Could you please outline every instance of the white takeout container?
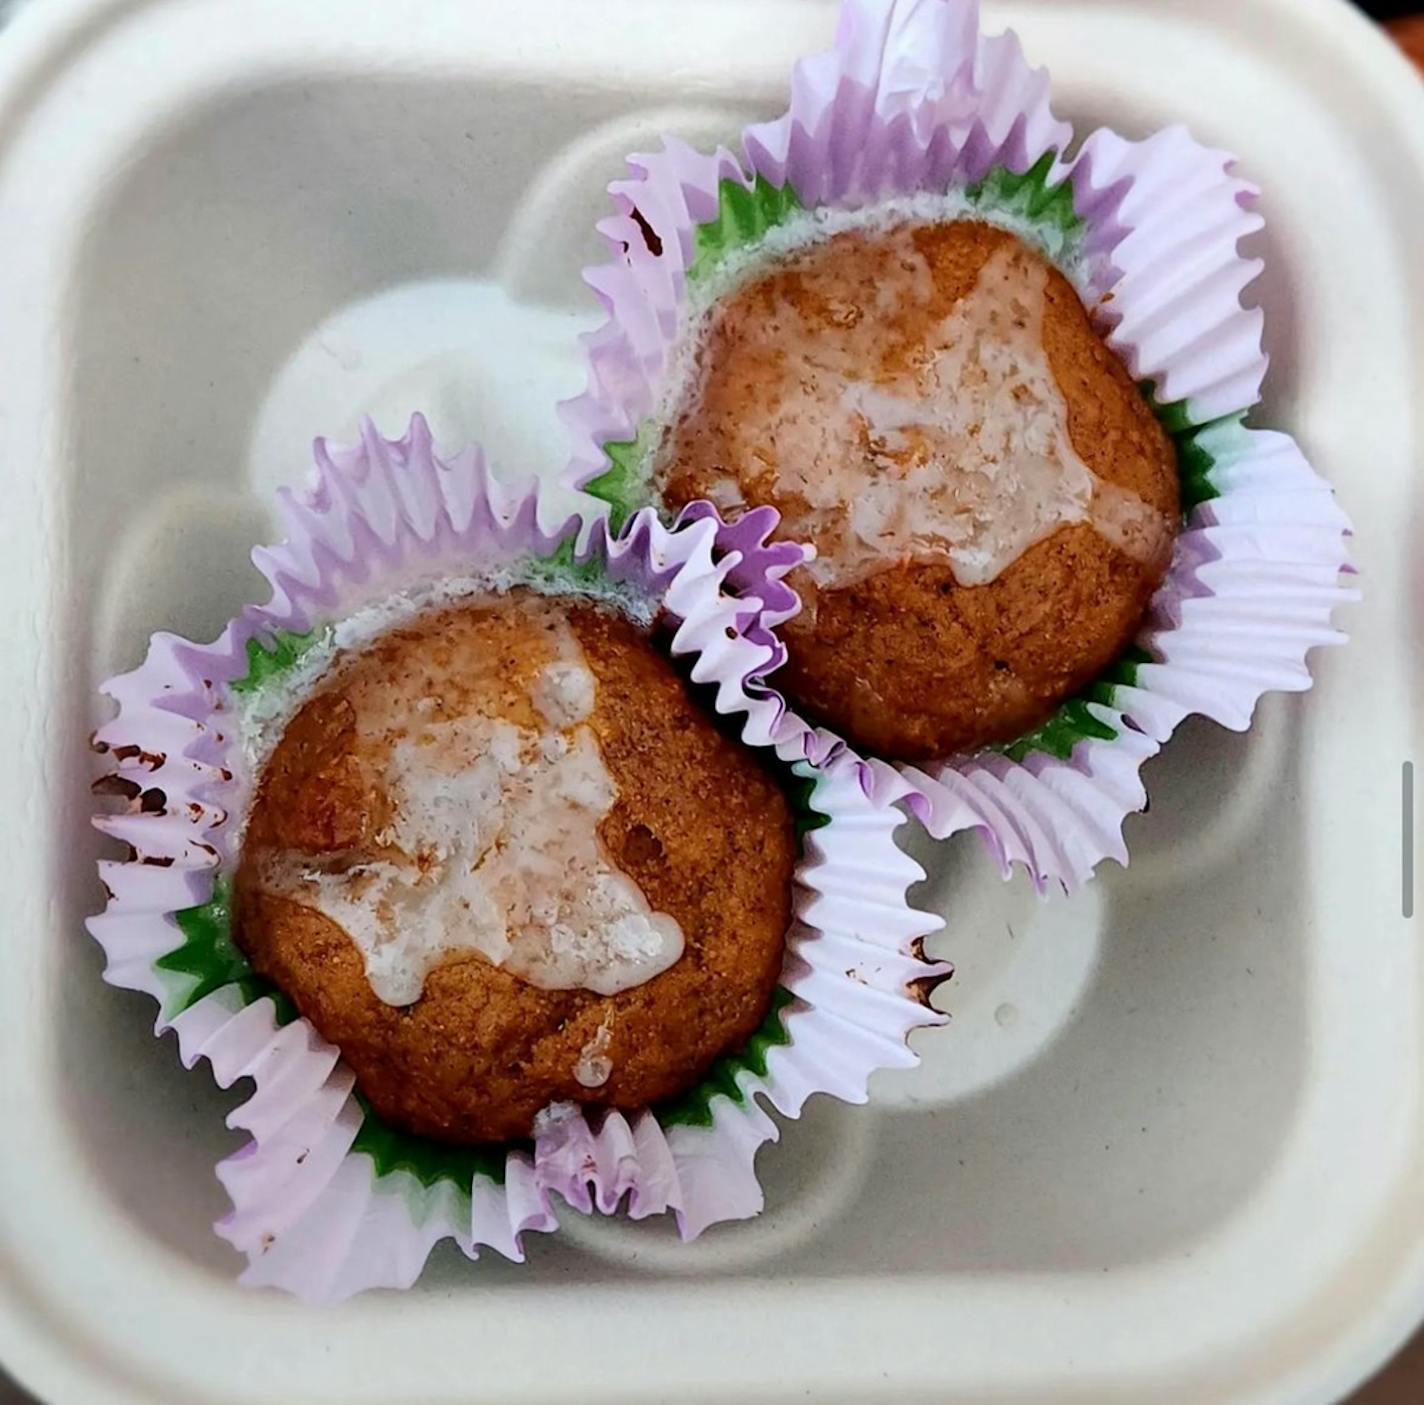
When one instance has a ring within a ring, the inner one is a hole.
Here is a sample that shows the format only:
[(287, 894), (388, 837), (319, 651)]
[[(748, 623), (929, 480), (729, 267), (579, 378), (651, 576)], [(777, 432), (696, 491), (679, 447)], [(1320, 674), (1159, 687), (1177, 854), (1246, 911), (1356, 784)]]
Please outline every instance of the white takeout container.
[(986, 28), (1016, 27), (1082, 134), (1101, 121), (1133, 136), (1181, 120), (1206, 142), (1235, 149), (1263, 194), (1269, 393), (1255, 422), (1294, 432), (1354, 517), (1366, 602), (1341, 613), (1353, 643), (1315, 656), (1315, 691), (1266, 701), (1247, 737), (1193, 721), (1146, 770), (1154, 811), (1130, 822), (1131, 871), (1109, 870), (1074, 900), (1039, 903), (1022, 878), (1004, 886), (974, 841), (915, 846), (948, 929), (930, 948), (959, 967), (938, 998), (953, 1023), (916, 1036), (922, 1068), (880, 1078), (868, 1109), (816, 1100), (761, 1158), (767, 1213), (682, 1246), (668, 1224), (566, 1216), (562, 1233), (530, 1238), (526, 1265), (439, 1252), (416, 1289), (321, 1311), (234, 1284), (240, 1261), (209, 1229), (226, 1205), (212, 1166), (240, 1142), (222, 1120), (237, 1100), (152, 1037), (150, 1003), (107, 987), (81, 918), (100, 907), (87, 793), (98, 678), (135, 663), (155, 627), (208, 638), (255, 590), (247, 549), (268, 535), (271, 489), (304, 473), (312, 434), (352, 437), (363, 411), (389, 432), (420, 408), (448, 448), (477, 435), (510, 472), (559, 469), (566, 444), (552, 404), (582, 387), (576, 334), (600, 320), (577, 271), (601, 255), (592, 227), (622, 156), (666, 129), (708, 143), (782, 107), (791, 60), (826, 46), (836, 12), (821, 0), (409, 0), (39, 0), (0, 41), (0, 718), (10, 771), (0, 828), (0, 1360), (42, 1397), (61, 1402), (317, 1402), (922, 1400), (967, 1405), (1326, 1405), (1376, 1366), (1424, 1312), (1424, 1039), (1419, 928), (1404, 916), (1401, 768), (1420, 748), (1422, 479), (1424, 95), (1402, 59), (1340, 0), (1026, 0), (985, 6)]

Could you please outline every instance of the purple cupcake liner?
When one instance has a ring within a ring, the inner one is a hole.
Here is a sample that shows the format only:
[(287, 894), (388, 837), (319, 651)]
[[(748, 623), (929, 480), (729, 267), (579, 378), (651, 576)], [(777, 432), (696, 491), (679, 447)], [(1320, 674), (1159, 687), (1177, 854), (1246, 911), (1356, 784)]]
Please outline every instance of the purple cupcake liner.
[(749, 515), (730, 527), (703, 509), (669, 529), (649, 510), (613, 538), (597, 516), (549, 521), (537, 485), (505, 489), (490, 474), (478, 448), (444, 460), (418, 416), (403, 440), (385, 441), (368, 424), (361, 445), (345, 452), (317, 444), (317, 472), (307, 491), (282, 495), (287, 541), (252, 554), (273, 589), (269, 602), (245, 608), (210, 646), (159, 633), (140, 667), (103, 685), (119, 712), (95, 734), (110, 774), (101, 789), (131, 797), (124, 812), (96, 817), (97, 828), (130, 847), (130, 858), (99, 863), (109, 903), (88, 925), (106, 952), (106, 981), (150, 994), (161, 1006), (154, 1032), (176, 1031), (184, 1065), (207, 1059), (220, 1086), (250, 1077), (256, 1089), (227, 1119), (252, 1139), (216, 1169), (233, 1205), (216, 1230), (249, 1258), (242, 1282), (275, 1286), (315, 1301), (333, 1301), (370, 1287), (409, 1287), (437, 1241), (449, 1236), (473, 1259), (484, 1245), (518, 1261), (523, 1233), (557, 1228), (556, 1197), (579, 1211), (626, 1209), (635, 1217), (672, 1210), (684, 1236), (761, 1209), (754, 1152), (778, 1132), (758, 1098), (791, 1117), (816, 1090), (862, 1102), (873, 1070), (914, 1064), (908, 1031), (943, 1020), (923, 1002), (924, 989), (948, 969), (922, 958), (921, 939), (941, 924), (910, 906), (906, 891), (924, 874), (894, 844), (900, 813), (874, 804), (858, 785), (799, 769), (815, 786), (812, 805), (828, 821), (807, 838), (782, 979), (781, 1042), (737, 1076), (739, 1096), (713, 1095), (707, 1125), (661, 1125), (651, 1112), (587, 1114), (573, 1107), (542, 1119), (532, 1152), (508, 1152), (501, 1179), (475, 1172), (461, 1183), (379, 1168), (357, 1142), (364, 1116), (349, 1067), (305, 1018), (283, 1018), (276, 1000), (236, 975), (195, 998), (194, 980), (161, 963), (186, 941), (178, 916), (204, 907), (234, 863), (254, 768), (238, 681), (249, 677), (252, 652), (324, 627), (392, 597), (451, 599), (451, 582), (503, 581), (532, 557), (549, 558), (565, 546), (674, 625), (670, 647), (713, 692), (719, 712), (746, 713), (748, 683), (780, 659), (765, 624), (790, 605), (780, 579), (803, 555), (797, 546), (766, 541), (776, 514)]
[[(998, 167), (1021, 174), (1046, 161), (1048, 184), (1067, 181), (1083, 233), (1068, 272), (1108, 342), (1209, 462), (1208, 495), (1191, 507), (1168, 572), (1135, 642), (1148, 661), (1105, 683), (1084, 706), (1111, 738), (1083, 737), (1066, 757), (1031, 750), (1020, 762), (987, 750), (916, 767), (860, 756), (842, 738), (799, 717), (770, 684), (750, 683), (749, 733), (787, 757), (856, 776), (876, 803), (903, 802), (936, 838), (975, 828), (1004, 872), (1020, 862), (1040, 888), (1076, 889), (1105, 857), (1128, 862), (1122, 822), (1147, 803), (1139, 769), (1191, 712), (1244, 730), (1264, 692), (1309, 688), (1308, 651), (1345, 639), (1331, 621), (1334, 608), (1358, 595), (1341, 583), (1350, 523), (1289, 436), (1244, 428), (1242, 416), (1257, 401), (1268, 361), (1260, 348), (1264, 314), (1241, 299), (1263, 265), (1238, 253), (1239, 241), (1262, 226), (1252, 186), (1233, 175), (1234, 158), (1198, 144), (1179, 126), (1134, 143), (1100, 128), (1070, 157), (1073, 129), (1051, 112), (1048, 74), (1027, 64), (1015, 34), (982, 35), (976, 0), (844, 0), (834, 48), (793, 68), (790, 106), (782, 118), (744, 128), (739, 149), (702, 154), (671, 137), (656, 152), (630, 157), (631, 175), (609, 186), (618, 212), (598, 225), (616, 256), (585, 275), (610, 315), (587, 339), (588, 389), (562, 409), (574, 441), (566, 479), (584, 488), (610, 466), (604, 445), (633, 441), (663, 407), (692, 317), (688, 272), (697, 256), (697, 228), (718, 218), (722, 183), (792, 185), (803, 206), (857, 209), (894, 197), (962, 191)], [(1032, 214), (980, 202), (974, 215), (1016, 228), (1032, 227)]]

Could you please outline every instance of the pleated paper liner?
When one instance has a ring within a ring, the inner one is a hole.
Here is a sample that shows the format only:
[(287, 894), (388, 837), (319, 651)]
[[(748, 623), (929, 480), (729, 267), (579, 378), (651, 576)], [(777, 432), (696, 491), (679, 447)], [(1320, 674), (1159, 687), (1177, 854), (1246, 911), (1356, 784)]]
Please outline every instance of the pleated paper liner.
[(1266, 374), (1261, 312), (1241, 300), (1262, 264), (1239, 253), (1240, 240), (1261, 227), (1253, 187), (1233, 174), (1233, 157), (1200, 145), (1180, 126), (1134, 142), (1099, 128), (1070, 157), (1073, 129), (1051, 112), (1047, 72), (1029, 66), (1014, 34), (982, 35), (975, 0), (845, 0), (834, 48), (794, 66), (789, 110), (777, 120), (744, 128), (739, 149), (702, 154), (670, 136), (655, 153), (630, 157), (631, 175), (609, 186), (618, 212), (599, 224), (616, 256), (585, 274), (609, 317), (587, 340), (588, 390), (562, 408), (574, 439), (568, 479), (606, 501), (614, 522), (658, 498), (647, 465), (680, 378), (679, 357), (699, 312), (763, 250), (812, 236), (828, 218), (893, 201), (930, 218), (977, 218), (1009, 228), (1042, 250), (1074, 283), (1104, 337), (1139, 381), (1177, 446), (1185, 517), (1173, 560), (1132, 648), (1087, 690), (1063, 704), (1048, 723), (1008, 745), (914, 767), (858, 755), (843, 739), (798, 717), (772, 686), (749, 686), (751, 734), (783, 755), (856, 776), (877, 803), (904, 802), (935, 837), (975, 828), (1005, 872), (1021, 862), (1039, 885), (1076, 889), (1105, 857), (1127, 863), (1122, 821), (1147, 803), (1139, 769), (1191, 712), (1244, 730), (1263, 692), (1309, 688), (1308, 650), (1344, 639), (1331, 614), (1356, 593), (1342, 584), (1349, 522), (1290, 437), (1245, 426)]
[(318, 472), (309, 491), (283, 497), (288, 540), (253, 554), (273, 590), (268, 603), (247, 607), (211, 646), (157, 634), (141, 667), (104, 685), (119, 711), (94, 739), (112, 769), (98, 789), (127, 799), (127, 809), (94, 822), (131, 851), (128, 860), (100, 863), (109, 903), (88, 925), (107, 953), (105, 979), (158, 1000), (157, 1034), (173, 1028), (186, 1066), (205, 1058), (222, 1087), (250, 1077), (256, 1090), (228, 1119), (252, 1139), (217, 1168), (233, 1204), (217, 1231), (249, 1258), (243, 1282), (281, 1287), (310, 1300), (333, 1301), (367, 1288), (410, 1286), (437, 1240), (450, 1236), (473, 1259), (483, 1245), (520, 1260), (523, 1233), (556, 1229), (559, 1200), (579, 1211), (674, 1212), (683, 1236), (761, 1209), (754, 1153), (778, 1131), (759, 1099), (791, 1117), (815, 1091), (862, 1102), (873, 1070), (914, 1064), (908, 1031), (940, 1021), (925, 993), (947, 969), (923, 958), (920, 941), (939, 921), (910, 907), (906, 891), (923, 873), (894, 843), (901, 813), (873, 802), (855, 781), (797, 766), (809, 818), (781, 984), (759, 1034), (676, 1104), (630, 1114), (557, 1109), (527, 1146), (457, 1149), (399, 1133), (370, 1112), (340, 1056), (275, 988), (254, 973), (233, 938), (228, 893), (255, 764), (250, 741), (343, 646), (342, 623), (378, 607), (389, 618), (481, 585), (614, 595), (672, 627), (670, 646), (721, 713), (745, 713), (750, 682), (780, 657), (766, 624), (789, 607), (780, 577), (802, 557), (794, 545), (767, 543), (774, 513), (728, 526), (704, 507), (670, 529), (644, 511), (614, 538), (598, 516), (548, 522), (536, 486), (509, 491), (492, 479), (478, 450), (442, 460), (419, 418), (402, 441), (386, 441), (368, 427), (361, 445), (345, 453), (318, 446)]

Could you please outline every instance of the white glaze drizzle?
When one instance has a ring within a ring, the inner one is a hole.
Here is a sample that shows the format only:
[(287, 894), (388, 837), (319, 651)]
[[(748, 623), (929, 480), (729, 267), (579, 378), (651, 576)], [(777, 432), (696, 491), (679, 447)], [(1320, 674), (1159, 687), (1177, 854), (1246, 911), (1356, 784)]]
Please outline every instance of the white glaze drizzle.
[[(1017, 243), (1005, 243), (987, 259), (975, 283), (899, 368), (876, 370), (871, 353), (879, 334), (874, 324), (919, 319), (934, 293), (930, 267), (913, 241), (914, 224), (904, 223), (872, 236), (889, 243), (895, 274), (877, 283), (871, 307), (862, 309), (852, 296), (831, 299), (832, 333), (788, 298), (779, 297), (763, 323), (742, 320), (740, 335), (784, 355), (785, 372), (770, 392), (748, 397), (737, 435), (745, 444), (765, 446), (748, 474), (776, 494), (787, 535), (816, 542), (819, 554), (806, 568), (820, 587), (841, 587), (903, 561), (948, 563), (960, 585), (990, 583), (1032, 546), (1067, 525), (1088, 522), (1110, 543), (1144, 564), (1162, 560), (1173, 535), (1168, 519), (1134, 493), (1098, 478), (1076, 452), (1069, 434), (1068, 410), (1042, 343), (1048, 266)], [(729, 475), (714, 482), (711, 496), (725, 512), (747, 506), (741, 484)], [(819, 252), (814, 245), (791, 258), (796, 269), (812, 265)]]
[(607, 855), (596, 831), (618, 796), (588, 720), (597, 684), (568, 621), (558, 618), (550, 634), (557, 655), (536, 677), (531, 698), (546, 726), (539, 732), (487, 715), (441, 719), (435, 698), (422, 699), (414, 716), (398, 716), (399, 699), (393, 699), (391, 716), (363, 718), (365, 726), (394, 733), (381, 784), (395, 812), (392, 823), (376, 837), (383, 857), (345, 867), (286, 852), (264, 857), (262, 887), (322, 912), (345, 931), (361, 952), (372, 989), (383, 1002), (399, 1006), (418, 1000), (430, 970), (451, 953), (472, 952), (548, 990), (583, 988), (607, 995), (639, 985), (673, 964), (683, 952), (683, 934), (672, 916), (652, 911), (640, 888)]

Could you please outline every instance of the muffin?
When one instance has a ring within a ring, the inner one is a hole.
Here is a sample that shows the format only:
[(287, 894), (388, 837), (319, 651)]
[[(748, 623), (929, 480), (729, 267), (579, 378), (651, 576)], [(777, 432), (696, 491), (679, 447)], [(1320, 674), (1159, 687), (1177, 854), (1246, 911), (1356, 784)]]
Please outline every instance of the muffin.
[(765, 503), (780, 510), (785, 535), (815, 544), (818, 556), (796, 576), (805, 609), (783, 629), (790, 657), (777, 682), (798, 710), (869, 752), (917, 762), (1012, 740), (1040, 724), (1124, 651), (1169, 563), (1180, 511), (1175, 449), (1121, 362), (1100, 340), (1068, 279), (1016, 236), (984, 221), (901, 221), (850, 227), (762, 262), (710, 305), (697, 329), (685, 385), (651, 460), (655, 486), (673, 508), (706, 497), (729, 515)]
[(261, 770), (236, 877), (237, 940), (257, 971), (274, 982), (343, 1054), (369, 1104), (391, 1125), (449, 1143), (484, 1143), (528, 1136), (541, 1109), (566, 1101), (632, 1110), (690, 1088), (720, 1054), (739, 1048), (763, 1021), (782, 964), (797, 844), (788, 805), (773, 775), (693, 704), (674, 669), (631, 618), (594, 601), (558, 599), (520, 588), (421, 615), (341, 659), (286, 725)]

